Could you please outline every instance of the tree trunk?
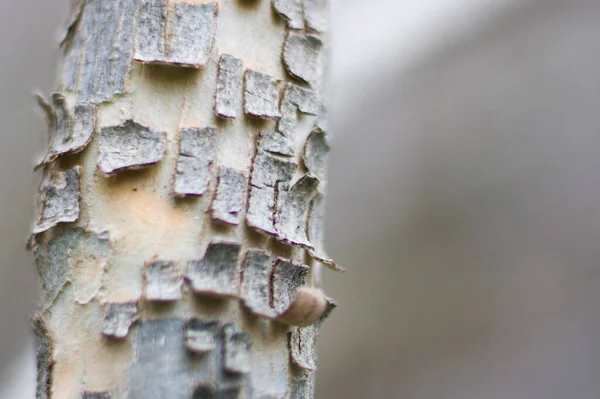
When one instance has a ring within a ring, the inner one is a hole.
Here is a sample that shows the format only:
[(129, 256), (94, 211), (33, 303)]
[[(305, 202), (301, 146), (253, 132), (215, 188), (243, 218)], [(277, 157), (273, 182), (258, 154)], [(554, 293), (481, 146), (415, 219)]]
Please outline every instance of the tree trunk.
[(61, 68), (56, 92), (48, 99), (37, 97), (50, 129), (49, 150), (37, 166), (44, 171), (38, 199), (38, 213), (30, 242), (42, 282), (40, 309), (33, 319), (37, 341), (38, 399), (113, 398), (312, 398), (315, 366), (314, 343), (322, 322), (336, 304), (319, 289), (320, 265), (341, 270), (324, 252), (322, 243), (327, 143), (323, 99), (328, 3), (324, 0), (183, 0), (73, 0), (71, 16), (61, 44)]

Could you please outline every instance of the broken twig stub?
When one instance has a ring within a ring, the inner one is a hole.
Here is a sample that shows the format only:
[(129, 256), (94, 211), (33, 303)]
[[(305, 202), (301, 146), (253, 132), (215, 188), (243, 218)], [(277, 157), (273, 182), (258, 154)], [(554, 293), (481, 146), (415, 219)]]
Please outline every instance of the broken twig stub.
[(79, 218), (80, 210), (80, 181), (81, 167), (77, 166), (64, 172), (54, 171), (49, 171), (41, 184), (38, 202), (38, 214), (37, 221), (32, 232), (36, 234), (43, 232), (61, 223), (75, 222)]
[(166, 150), (166, 133), (158, 131), (141, 125), (132, 120), (128, 120), (119, 125), (105, 127), (101, 129), (99, 142), (99, 148), (98, 167), (105, 174), (110, 175), (123, 170), (139, 168), (160, 162), (162, 159)]

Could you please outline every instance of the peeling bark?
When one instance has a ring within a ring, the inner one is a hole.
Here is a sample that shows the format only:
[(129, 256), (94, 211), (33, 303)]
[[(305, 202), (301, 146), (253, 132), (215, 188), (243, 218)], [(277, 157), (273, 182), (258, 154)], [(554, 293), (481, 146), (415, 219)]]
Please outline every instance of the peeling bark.
[[(71, 13), (62, 33), (59, 81), (49, 101), (36, 96), (48, 124), (49, 147), (38, 167), (43, 173), (31, 243), (41, 285), (40, 311), (34, 318), (38, 371), (37, 399), (187, 399), (191, 398), (252, 399), (314, 398), (315, 341), (323, 321), (336, 305), (319, 287), (320, 263), (340, 269), (326, 254), (322, 241), (327, 145), (322, 81), (322, 56), (325, 50), (326, 0), (273, 0), (251, 8), (237, 1), (181, 0), (73, 0)], [(237, 39), (230, 31), (232, 27), (247, 26), (250, 37)], [(306, 140), (309, 125), (316, 127)]]
[(213, 140), (214, 136), (214, 128), (208, 127), (202, 129), (194, 128), (182, 128), (181, 135), (179, 155), (175, 174), (174, 189), (174, 193), (179, 196), (192, 195), (203, 195), (208, 189), (211, 178), (211, 166), (214, 156)]
[(166, 147), (166, 133), (157, 131), (148, 127), (143, 126), (131, 120), (129, 120), (120, 125), (105, 127), (101, 130), (99, 142), (100, 151), (98, 159), (98, 166), (101, 171), (108, 175), (113, 174), (126, 169), (136, 169), (153, 164), (157, 163), (162, 160)]
[(219, 116), (226, 118), (236, 118), (242, 101), (243, 73), (243, 61), (230, 55), (225, 54), (220, 57), (218, 66), (217, 83), (217, 89), (215, 95), (215, 113)]
[(77, 167), (63, 172), (58, 172), (50, 171), (42, 183), (38, 201), (38, 215), (36, 224), (33, 231), (34, 234), (43, 232), (61, 223), (75, 222), (79, 218), (80, 208), (80, 181), (81, 167)]
[(230, 167), (222, 166), (219, 171), (216, 193), (211, 205), (212, 214), (213, 218), (222, 222), (232, 225), (238, 225), (241, 220), (241, 213), (244, 207), (247, 188), (247, 177), (244, 173)]
[(182, 298), (182, 291), (183, 278), (178, 272), (176, 262), (168, 261), (155, 260), (145, 264), (144, 294), (144, 298), (149, 301), (166, 302), (176, 301)]
[(322, 71), (322, 54), (324, 45), (322, 41), (319, 37), (312, 35), (303, 35), (292, 32), (290, 32), (287, 37), (283, 52), (283, 62), (290, 75), (302, 81), (307, 83), (312, 87), (316, 87), (319, 85)]
[(303, 13), (302, 4), (302, 0), (273, 0), (273, 7), (276, 12), (283, 18), (287, 21), (287, 24), (290, 29), (298, 29), (300, 30), (304, 28)]
[(246, 113), (252, 116), (267, 119), (279, 119), (280, 113), (278, 108), (279, 104), (279, 95), (278, 88), (280, 80), (265, 74), (251, 70), (247, 70), (244, 76), (244, 108)]
[(138, 13), (136, 42), (135, 49), (135, 60), (146, 63), (162, 64), (198, 68), (205, 66), (208, 61), (213, 44), (216, 26), (217, 2), (202, 3), (170, 2), (166, 0), (140, 0), (141, 4)]
[(204, 294), (218, 296), (231, 296), (236, 297), (239, 293), (239, 270), (237, 264), (240, 245), (232, 242), (211, 242), (208, 247), (202, 260), (194, 260), (190, 262), (188, 277), (193, 291), (198, 294)]

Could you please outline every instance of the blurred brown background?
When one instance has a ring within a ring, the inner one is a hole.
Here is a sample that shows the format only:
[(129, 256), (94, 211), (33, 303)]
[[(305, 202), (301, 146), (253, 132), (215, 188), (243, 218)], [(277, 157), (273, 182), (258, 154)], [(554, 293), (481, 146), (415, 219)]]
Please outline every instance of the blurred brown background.
[[(600, 397), (600, 243), (600, 3), (592, 0), (435, 0), (338, 0), (334, 5), (332, 108), (334, 147), (331, 160), (327, 240), (329, 252), (350, 271), (342, 276), (325, 272), (326, 289), (341, 305), (327, 324), (321, 338), (317, 398), (490, 399), (596, 399)], [(3, 2), (0, 79), (2, 90), (0, 114), (2, 122), (0, 224), (0, 398), (33, 398), (34, 371), (27, 315), (34, 307), (36, 295), (34, 265), (24, 246), (33, 210), (33, 195), (39, 178), (30, 173), (34, 155), (39, 154), (46, 140), (41, 121), (33, 112), (32, 88), (51, 89), (55, 69), (54, 32), (63, 19), (66, 0)]]

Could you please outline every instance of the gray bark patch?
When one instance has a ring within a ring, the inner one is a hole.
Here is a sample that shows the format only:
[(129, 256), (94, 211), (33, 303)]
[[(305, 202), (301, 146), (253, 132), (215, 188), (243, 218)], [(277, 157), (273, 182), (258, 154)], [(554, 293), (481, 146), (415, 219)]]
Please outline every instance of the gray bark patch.
[(246, 221), (249, 226), (259, 231), (268, 235), (275, 236), (276, 232), (274, 225), (275, 199), (275, 189), (270, 187), (262, 188), (251, 186), (250, 187), (247, 212), (246, 213)]
[[(286, 189), (288, 183), (291, 179), (298, 165), (291, 160), (274, 155), (259, 148), (254, 160), (252, 169), (251, 182), (246, 219), (249, 226), (269, 235), (276, 235), (275, 220), (274, 216), (276, 209), (276, 191), (279, 189)], [(259, 141), (259, 146), (263, 143)]]
[(275, 317), (274, 312), (270, 305), (270, 288), (269, 283), (272, 272), (273, 265), (269, 256), (264, 251), (258, 250), (248, 250), (242, 265), (243, 275), (240, 294), (243, 304), (253, 313), (267, 317)]
[(278, 122), (277, 128), (279, 132), (289, 137), (293, 137), (298, 120), (298, 111), (306, 114), (317, 115), (320, 110), (320, 100), (318, 94), (312, 90), (303, 88), (293, 84), (289, 83), (286, 86), (280, 108), (281, 112), (281, 118)]
[(294, 155), (294, 143), (291, 137), (280, 132), (276, 131), (266, 132), (261, 133), (260, 140), (260, 146), (263, 150), (271, 153), (290, 157)]
[(154, 260), (145, 264), (144, 273), (143, 295), (146, 300), (150, 301), (165, 302), (176, 301), (182, 298), (182, 291), (183, 277), (179, 274), (176, 263), (172, 261)]
[(318, 32), (326, 32), (328, 27), (329, 13), (330, 3), (329, 5), (329, 0), (303, 0), (304, 19), (307, 27), (312, 30)]
[(298, 373), (292, 377), (290, 387), (291, 388), (290, 399), (314, 399), (314, 385), (315, 373), (306, 370), (300, 369)]
[(290, 75), (299, 79), (307, 83), (312, 87), (318, 87), (320, 80), (320, 74), (322, 70), (322, 51), (324, 47), (322, 40), (314, 35), (305, 35), (289, 32), (284, 46), (283, 55), (283, 62), (286, 69)]
[(304, 327), (293, 327), (289, 334), (289, 350), (292, 361), (298, 366), (303, 369), (311, 371), (316, 370), (316, 352), (315, 354), (316, 339), (318, 335), (318, 328), (314, 325)]
[(126, 93), (133, 55), (133, 22), (138, 0), (116, 0), (112, 1), (98, 0), (87, 0), (80, 23), (74, 27), (77, 31), (65, 47), (65, 61), (62, 67), (62, 84), (63, 88), (79, 93), (79, 101), (84, 102), (100, 103), (111, 100), (115, 95)]
[(82, 394), (82, 399), (111, 399), (111, 397), (110, 393), (106, 391), (100, 392), (93, 392), (87, 391)]
[[(62, 234), (55, 237), (47, 243), (38, 244), (34, 249), (34, 255), (42, 286), (41, 295), (42, 308), (46, 309), (50, 307), (63, 289), (66, 283), (71, 280), (72, 275), (79, 272), (85, 273), (90, 266), (97, 266), (102, 270), (109, 260), (110, 254), (110, 245), (108, 240), (101, 238), (98, 234), (79, 228), (71, 228), (65, 230)], [(94, 297), (101, 285), (101, 279), (99, 275), (97, 278), (89, 278), (81, 282), (75, 299), (80, 303), (87, 303)]]
[(209, 59), (213, 44), (216, 27), (217, 3), (193, 3), (179, 2), (171, 3), (166, 0), (141, 0), (137, 23), (137, 32), (135, 44), (135, 60), (140, 62), (172, 65), (177, 66), (199, 68), (205, 66)]
[(293, 245), (297, 245), (310, 248), (312, 246), (307, 235), (307, 219), (311, 201), (316, 194), (319, 185), (319, 181), (315, 176), (309, 175), (305, 175), (286, 191), (280, 190), (277, 205), (276, 222), (275, 222), (278, 238), (284, 242)]
[(326, 177), (327, 159), (330, 149), (325, 132), (319, 128), (315, 128), (308, 137), (303, 150), (302, 160), (308, 171), (317, 177), (320, 181), (324, 181)]
[(51, 399), (52, 371), (54, 362), (53, 357), (53, 347), (52, 338), (49, 332), (42, 314), (36, 313), (32, 319), (35, 343), (37, 374), (36, 395), (36, 399)]
[(253, 163), (251, 179), (251, 185), (261, 188), (269, 187), (273, 188), (280, 183), (287, 184), (293, 176), (298, 166), (298, 164), (292, 160), (280, 157), (259, 149)]
[(106, 305), (106, 309), (102, 334), (108, 338), (119, 339), (125, 339), (129, 333), (130, 329), (139, 319), (138, 302), (125, 302), (123, 303), (109, 303)]
[(205, 294), (219, 296), (224, 296), (237, 297), (239, 294), (239, 270), (237, 265), (240, 248), (239, 244), (231, 242), (211, 242), (208, 247), (202, 260), (193, 260), (189, 262), (189, 268), (188, 277), (192, 290), (198, 294)]
[(346, 270), (336, 264), (336, 262), (328, 256), (324, 248), (324, 227), (325, 205), (325, 196), (321, 193), (317, 193), (311, 203), (308, 221), (308, 237), (313, 248), (309, 249), (309, 255), (332, 270), (343, 272)]
[(90, 142), (95, 129), (96, 119), (96, 107), (92, 104), (78, 104), (70, 110), (67, 105), (65, 97), (59, 93), (52, 94), (52, 104), (47, 103), (42, 96), (37, 95), (38, 102), (46, 112), (51, 137), (49, 149), (47, 154), (37, 167), (50, 163), (60, 156), (78, 153), (84, 149)]
[(244, 207), (248, 189), (247, 176), (242, 172), (233, 168), (225, 166), (220, 166), (219, 171), (216, 193), (211, 205), (212, 217), (215, 219), (231, 225), (238, 225), (241, 220), (241, 214)]
[(251, 372), (250, 352), (251, 354), (252, 339), (249, 333), (237, 330), (235, 326), (231, 325), (226, 325), (224, 328), (224, 343), (225, 347), (224, 356), (224, 367), (228, 372), (240, 374), (245, 374)]
[(287, 21), (287, 24), (290, 29), (297, 29), (301, 30), (304, 29), (304, 25), (302, 4), (302, 0), (272, 0), (272, 4), (274, 9), (283, 19)]
[(279, 106), (279, 93), (278, 88), (280, 80), (268, 75), (258, 72), (250, 70), (246, 70), (244, 77), (244, 108), (246, 113), (252, 116), (268, 119), (277, 119), (280, 117)]
[(104, 127), (100, 132), (98, 166), (102, 172), (108, 175), (116, 173), (123, 170), (139, 168), (160, 162), (164, 155), (166, 148), (166, 133), (158, 131), (141, 125), (132, 120), (128, 120), (120, 125)]
[(185, 345), (188, 351), (197, 354), (205, 354), (217, 348), (220, 334), (220, 324), (216, 321), (208, 321), (196, 319), (192, 319), (185, 325)]
[(177, 163), (173, 191), (177, 196), (194, 195), (200, 196), (208, 190), (211, 179), (211, 167), (214, 157), (214, 135), (215, 129), (211, 127), (199, 128), (193, 128), (187, 127), (181, 129), (181, 136), (179, 154)]
[(243, 84), (243, 64), (242, 60), (227, 54), (223, 54), (220, 58), (218, 65), (217, 82), (217, 86), (215, 94), (215, 114), (221, 117), (228, 118), (236, 118), (239, 110), (241, 106), (243, 94), (242, 90)]
[(272, 302), (274, 310), (277, 316), (282, 315), (291, 305), (295, 299), (298, 288), (305, 284), (306, 276), (310, 268), (306, 265), (296, 264), (286, 259), (278, 258), (273, 267), (272, 282), (273, 286), (272, 289), (273, 295)]
[(75, 222), (79, 218), (80, 210), (80, 179), (81, 167), (77, 166), (64, 172), (50, 171), (48, 173), (42, 182), (38, 202), (38, 215), (36, 223), (33, 230), (34, 235), (43, 232), (61, 223)]
[(222, 398), (215, 393), (239, 387), (241, 380), (238, 376), (225, 373), (223, 354), (224, 348), (221, 333), (216, 341), (217, 349), (203, 354), (195, 354), (186, 348), (185, 337), (186, 321), (175, 319), (145, 321), (139, 324), (134, 345), (135, 351), (134, 362), (130, 370), (129, 381), (129, 399), (176, 399), (205, 398), (199, 394), (205, 393), (208, 386), (215, 395), (209, 397)]

